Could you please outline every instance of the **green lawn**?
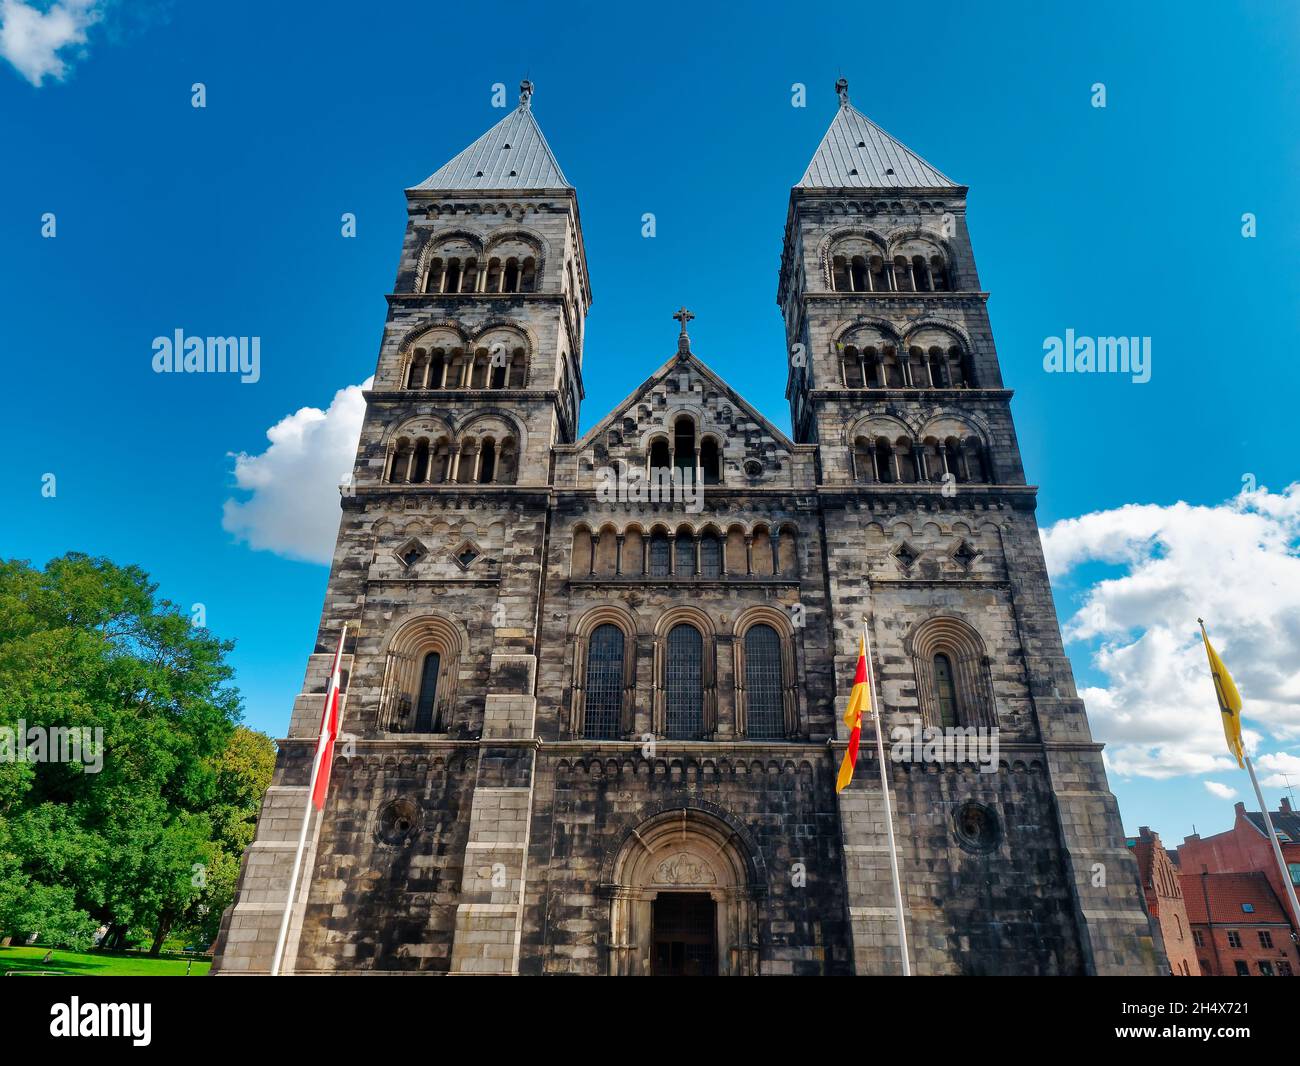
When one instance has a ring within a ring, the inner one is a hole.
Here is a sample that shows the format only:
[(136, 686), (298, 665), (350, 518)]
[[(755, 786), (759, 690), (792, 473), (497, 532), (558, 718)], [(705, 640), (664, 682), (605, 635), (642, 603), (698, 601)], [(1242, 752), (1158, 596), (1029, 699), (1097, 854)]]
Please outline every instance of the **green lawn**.
[[(41, 963), (48, 948), (38, 947), (0, 947), (0, 974), (49, 971), (60, 974), (94, 976), (184, 976), (189, 962), (184, 959), (153, 958), (139, 953), (80, 953), (55, 949), (50, 962)], [(190, 970), (191, 977), (208, 974), (211, 962), (195, 959)]]

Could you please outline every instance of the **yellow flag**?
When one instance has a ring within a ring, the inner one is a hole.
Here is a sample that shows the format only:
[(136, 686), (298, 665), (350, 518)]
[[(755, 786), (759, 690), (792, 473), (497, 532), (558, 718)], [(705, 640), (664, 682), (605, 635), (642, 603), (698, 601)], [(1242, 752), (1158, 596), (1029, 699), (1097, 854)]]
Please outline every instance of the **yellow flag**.
[(1240, 718), (1242, 706), (1241, 697), (1230, 674), (1210, 642), (1201, 622), (1203, 637), (1221, 713), (1225, 736), (1230, 753), (1235, 757), (1240, 768), (1244, 768), (1242, 735)]

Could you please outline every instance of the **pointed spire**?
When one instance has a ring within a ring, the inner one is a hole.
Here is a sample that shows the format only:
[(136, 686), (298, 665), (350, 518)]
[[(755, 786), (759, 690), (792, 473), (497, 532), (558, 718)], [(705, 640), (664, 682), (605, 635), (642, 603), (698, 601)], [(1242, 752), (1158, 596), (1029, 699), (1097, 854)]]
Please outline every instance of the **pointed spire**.
[(534, 86), (526, 79), (520, 83), (519, 105), (485, 133), (424, 181), (415, 186), (415, 190), (518, 190), (571, 188), (547, 142), (531, 109)]
[(835, 85), (839, 108), (797, 188), (959, 188), (957, 184), (872, 122), (850, 104), (847, 79), (840, 76)]
[(683, 305), (672, 317), (681, 323), (678, 341), (678, 356), (691, 355), (690, 339), (687, 329), (687, 323), (696, 316)]

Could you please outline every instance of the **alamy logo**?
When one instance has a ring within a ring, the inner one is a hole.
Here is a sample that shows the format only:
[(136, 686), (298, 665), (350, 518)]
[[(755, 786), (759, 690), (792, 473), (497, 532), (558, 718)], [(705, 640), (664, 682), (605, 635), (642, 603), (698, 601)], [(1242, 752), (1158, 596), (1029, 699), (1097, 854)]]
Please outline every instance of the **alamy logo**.
[(909, 724), (892, 727), (890, 733), (892, 762), (898, 763), (935, 764), (973, 763), (978, 765), (980, 774), (995, 773), (998, 767), (999, 740), (997, 727), (923, 727), (918, 719)]
[(703, 484), (696, 480), (694, 470), (688, 467), (654, 467), (648, 475), (642, 468), (622, 462), (619, 467), (601, 467), (596, 470), (596, 499), (603, 503), (653, 503), (681, 505), (687, 513), (698, 514), (703, 510)]
[(155, 338), (152, 343), (153, 353), (152, 366), (155, 373), (178, 373), (239, 374), (241, 383), (256, 383), (260, 378), (260, 337), (186, 337), (182, 329), (176, 329), (171, 337), (161, 336)]
[(1044, 356), (1043, 365), (1045, 371), (1051, 373), (1106, 373), (1131, 374), (1133, 383), (1147, 383), (1151, 378), (1152, 342), (1150, 337), (1077, 337), (1072, 329), (1067, 329), (1064, 337), (1048, 336), (1043, 343)]
[(46, 727), (36, 726), (28, 727), (25, 719), (19, 719), (16, 726), (0, 725), (0, 763), (81, 763), (84, 773), (99, 773), (103, 767), (103, 727)]
[(119, 1003), (81, 1003), (79, 997), (72, 996), (69, 1003), (56, 1003), (51, 1006), (50, 1034), (54, 1037), (130, 1037), (134, 1046), (148, 1046), (151, 1041), (151, 1004)]

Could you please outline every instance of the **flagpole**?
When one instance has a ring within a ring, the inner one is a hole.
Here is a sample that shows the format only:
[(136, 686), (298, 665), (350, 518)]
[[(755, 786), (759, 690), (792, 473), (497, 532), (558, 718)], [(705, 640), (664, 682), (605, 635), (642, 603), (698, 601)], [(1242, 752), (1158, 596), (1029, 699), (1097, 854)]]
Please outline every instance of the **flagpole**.
[(346, 634), (347, 625), (345, 621), (340, 637), (339, 650), (336, 654), (327, 691), (327, 701), (306, 795), (306, 800), (300, 834), (291, 874), (288, 892), (271, 967), (271, 976), (279, 975), (291, 920), (294, 900), (313, 808), (313, 797), (326, 745), (325, 738), (329, 713), (328, 703), (334, 683), (334, 675)]
[(876, 736), (877, 755), (879, 766), (889, 853), (895, 901), (895, 906), (903, 976), (911, 976), (911, 971), (904, 915), (900, 873), (894, 835), (892, 807), (889, 783), (885, 767), (885, 755), (883, 741), (883, 706), (878, 698), (868, 625), (864, 617), (863, 632)]
[(1293, 926), (1297, 934), (1300, 934), (1300, 904), (1297, 900), (1297, 894), (1284, 859), (1272, 820), (1249, 755), (1244, 755), (1244, 761), (1257, 797), (1275, 858), (1288, 896), (1292, 914)]

